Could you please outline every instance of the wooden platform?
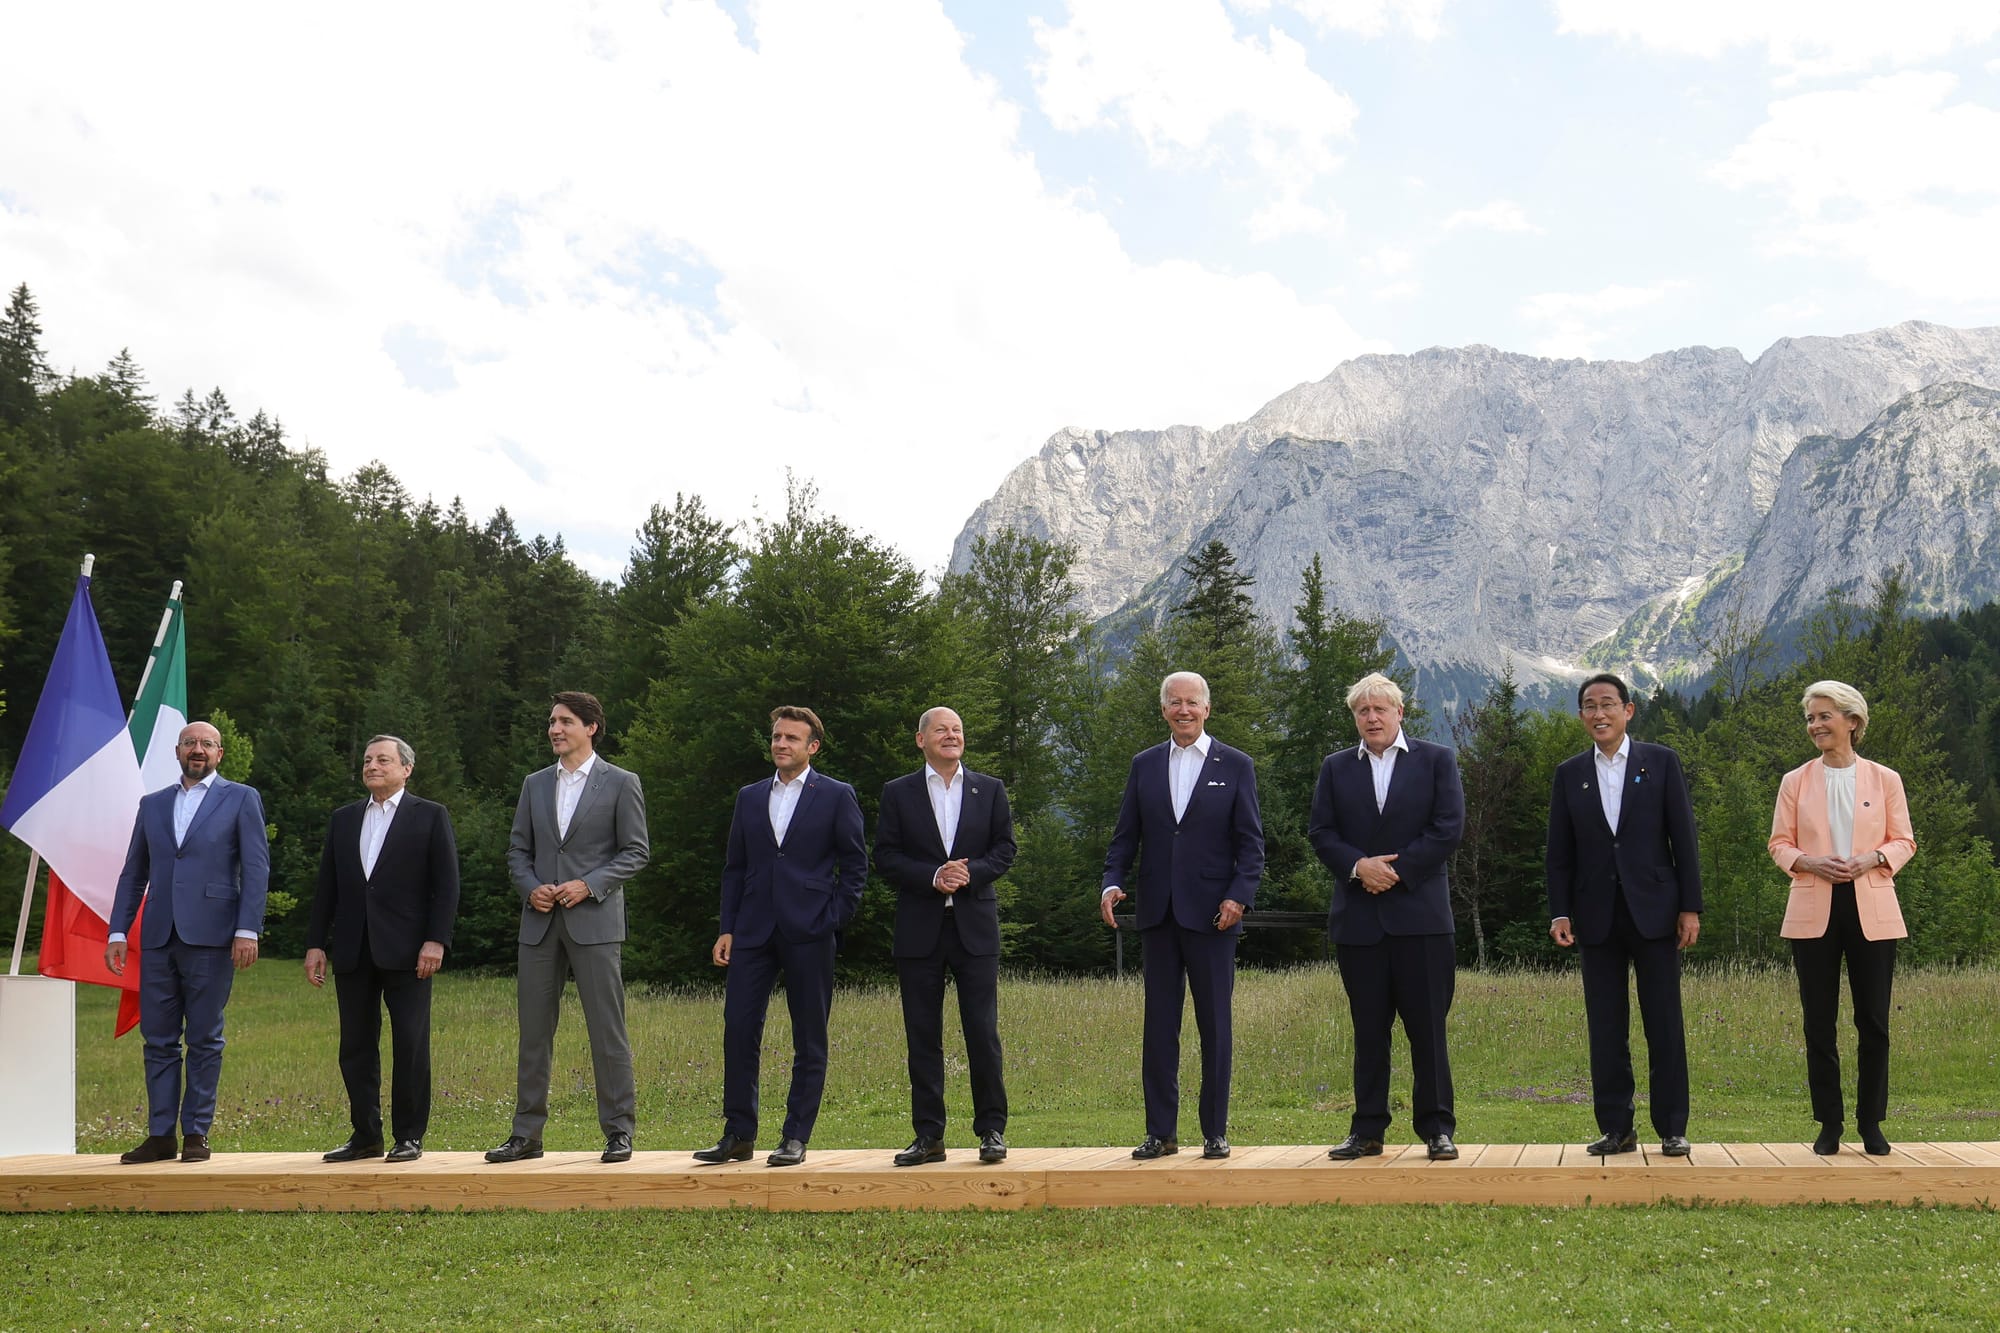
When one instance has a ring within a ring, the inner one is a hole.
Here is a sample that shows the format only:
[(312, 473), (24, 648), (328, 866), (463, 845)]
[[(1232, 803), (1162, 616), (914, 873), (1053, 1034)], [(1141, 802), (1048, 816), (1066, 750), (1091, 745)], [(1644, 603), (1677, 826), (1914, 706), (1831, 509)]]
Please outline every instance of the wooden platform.
[(1565, 1206), (1691, 1201), (1785, 1204), (1816, 1202), (2000, 1204), (2000, 1142), (1907, 1144), (1879, 1159), (1848, 1146), (1836, 1157), (1817, 1157), (1806, 1144), (1696, 1144), (1689, 1159), (1661, 1157), (1656, 1145), (1611, 1159), (1591, 1158), (1580, 1145), (1462, 1145), (1459, 1161), (1431, 1163), (1419, 1145), (1391, 1145), (1380, 1158), (1330, 1162), (1322, 1145), (1241, 1147), (1226, 1161), (1203, 1161), (1197, 1151), (1145, 1164), (1131, 1159), (1128, 1148), (1014, 1149), (1006, 1163), (982, 1167), (971, 1148), (955, 1149), (945, 1163), (897, 1169), (885, 1149), (812, 1151), (802, 1167), (768, 1168), (761, 1160), (713, 1166), (694, 1163), (686, 1152), (640, 1152), (630, 1163), (606, 1166), (592, 1153), (554, 1153), (535, 1162), (493, 1167), (473, 1152), (433, 1152), (414, 1164), (323, 1164), (316, 1154), (219, 1154), (208, 1164), (123, 1166), (111, 1155), (0, 1157), (0, 1211), (392, 1211), (520, 1208), (533, 1210), (742, 1207), (771, 1210), (1026, 1208), (1161, 1205), (1452, 1203)]

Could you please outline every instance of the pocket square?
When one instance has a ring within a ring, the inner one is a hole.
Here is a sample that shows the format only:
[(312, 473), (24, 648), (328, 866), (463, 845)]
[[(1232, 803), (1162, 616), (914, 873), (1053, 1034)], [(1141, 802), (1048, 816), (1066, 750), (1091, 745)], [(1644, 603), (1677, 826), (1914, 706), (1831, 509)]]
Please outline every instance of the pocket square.
[(1223, 781), (1211, 780), (1205, 784), (1209, 787), (1224, 787), (1228, 784)]

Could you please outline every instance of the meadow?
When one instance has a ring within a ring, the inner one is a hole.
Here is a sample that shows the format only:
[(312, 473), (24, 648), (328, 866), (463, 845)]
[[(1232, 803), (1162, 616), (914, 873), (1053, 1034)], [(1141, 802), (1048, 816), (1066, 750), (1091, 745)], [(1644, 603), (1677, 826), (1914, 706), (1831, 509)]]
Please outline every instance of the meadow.
[[(0, 1217), (0, 1262), (17, 1275), (0, 1328), (811, 1327), (1787, 1328), (1990, 1327), (2000, 1304), (2000, 1218), (1991, 1209), (1680, 1206), (1578, 1210), (1418, 1206), (1125, 1210), (1009, 1214), (97, 1215)], [(1592, 1136), (1579, 983), (1574, 973), (1462, 974), (1451, 1026), (1462, 1143), (1583, 1141)], [(1137, 1142), (1138, 981), (1015, 978), (1002, 991), (1014, 1145), (1053, 1146)], [(346, 1136), (331, 990), (312, 992), (295, 962), (267, 959), (238, 979), (213, 1144), (218, 1152), (330, 1148)], [(1231, 1137), (1237, 1144), (1334, 1142), (1346, 1131), (1351, 1047), (1338, 975), (1310, 968), (1239, 977)], [(1691, 972), (1685, 985), (1697, 1140), (1799, 1140), (1810, 1137), (1795, 992), (1788, 971), (1733, 968)], [(1892, 1140), (2000, 1139), (2000, 971), (1916, 971), (1899, 979), (1892, 1025)], [(432, 1150), (483, 1150), (507, 1134), (515, 1069), (512, 980), (446, 972), (436, 990)], [(641, 1088), (639, 1151), (692, 1150), (719, 1133), (720, 995), (633, 991), (628, 1012)], [(911, 1137), (896, 993), (879, 987), (837, 994), (827, 1095), (814, 1145), (898, 1149)], [(112, 995), (79, 988), (79, 1152), (118, 1151), (145, 1133), (138, 1036), (111, 1041)], [(553, 1151), (599, 1147), (580, 1010), (565, 1008), (547, 1141)], [(778, 1004), (766, 1035), (766, 1114), (782, 1101), (790, 1037)], [(972, 1146), (961, 1055), (948, 1047), (955, 1151)], [(1182, 1085), (1192, 1134), (1192, 1020)]]

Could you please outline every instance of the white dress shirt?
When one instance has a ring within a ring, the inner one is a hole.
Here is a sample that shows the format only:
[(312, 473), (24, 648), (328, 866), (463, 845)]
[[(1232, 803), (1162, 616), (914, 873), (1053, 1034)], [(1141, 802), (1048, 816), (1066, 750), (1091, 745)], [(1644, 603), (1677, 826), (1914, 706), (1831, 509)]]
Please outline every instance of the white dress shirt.
[(1630, 737), (1621, 737), (1621, 743), (1615, 754), (1607, 758), (1601, 749), (1593, 746), (1593, 755), (1598, 781), (1600, 803), (1607, 824), (1613, 833), (1617, 833), (1622, 809), (1622, 795), (1631, 747)]
[[(964, 770), (961, 764), (948, 780), (933, 767), (926, 765), (926, 787), (938, 831), (948, 859), (952, 852), (961, 815), (964, 789)], [(946, 908), (953, 907), (955, 900), (953, 895), (945, 895)], [(933, 887), (937, 885), (938, 868), (933, 877)]]
[(1401, 727), (1394, 738), (1379, 757), (1371, 752), (1363, 742), (1357, 746), (1358, 753), (1370, 763), (1374, 792), (1378, 814), (1384, 810), (1398, 752), (1408, 753), (1409, 747)]
[(372, 877), (373, 870), (405, 789), (400, 788), (380, 802), (371, 800), (364, 809), (359, 838), (360, 855), (365, 877)]
[(566, 838), (569, 827), (596, 760), (595, 751), (573, 770), (559, 763), (557, 767), (557, 814), (559, 838)]
[(175, 795), (173, 812), (174, 834), (177, 847), (183, 844), (187, 832), (213, 784), (216, 774), (212, 771), (191, 787), (183, 784), (178, 787)]
[(1170, 787), (1176, 823), (1183, 818), (1193, 791), (1198, 783), (1211, 741), (1204, 730), (1190, 745), (1182, 746), (1170, 741), (1168, 754)]
[(786, 783), (780, 774), (775, 774), (769, 793), (769, 816), (775, 841), (782, 846), (791, 819), (796, 810), (800, 798), (813, 771), (809, 764), (794, 781)]

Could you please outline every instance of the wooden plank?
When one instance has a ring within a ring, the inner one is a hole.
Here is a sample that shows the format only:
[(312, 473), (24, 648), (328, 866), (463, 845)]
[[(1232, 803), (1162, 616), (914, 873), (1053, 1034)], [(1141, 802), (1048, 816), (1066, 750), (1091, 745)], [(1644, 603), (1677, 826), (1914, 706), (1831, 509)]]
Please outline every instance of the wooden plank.
[(1848, 1151), (1819, 1159), (1803, 1144), (1703, 1144), (1686, 1160), (1645, 1153), (1606, 1163), (1571, 1145), (1465, 1145), (1456, 1163), (1430, 1163), (1421, 1145), (1396, 1145), (1378, 1158), (1335, 1164), (1320, 1145), (1257, 1145), (1214, 1163), (1191, 1153), (1140, 1164), (1122, 1146), (1016, 1150), (1003, 1165), (970, 1160), (895, 1169), (882, 1149), (824, 1151), (793, 1168), (768, 1168), (761, 1162), (694, 1164), (685, 1153), (641, 1152), (631, 1163), (606, 1166), (592, 1153), (566, 1153), (503, 1167), (486, 1164), (480, 1153), (431, 1153), (416, 1164), (322, 1164), (316, 1154), (226, 1154), (207, 1164), (160, 1163), (127, 1168), (108, 1155), (0, 1158), (0, 1211), (64, 1211), (82, 1208), (153, 1211), (380, 1211), (520, 1208), (539, 1210), (746, 1207), (814, 1211), (889, 1208), (927, 1209), (1324, 1203), (1474, 1203), (1531, 1206), (1638, 1204), (1667, 1199), (1766, 1204), (1924, 1201), (1974, 1205), (2000, 1198), (2000, 1144), (1911, 1144), (1881, 1160)]
[(1810, 1144), (1791, 1143), (1764, 1145), (1784, 1165), (1795, 1167), (1828, 1169), (1829, 1159), (1814, 1153)]

